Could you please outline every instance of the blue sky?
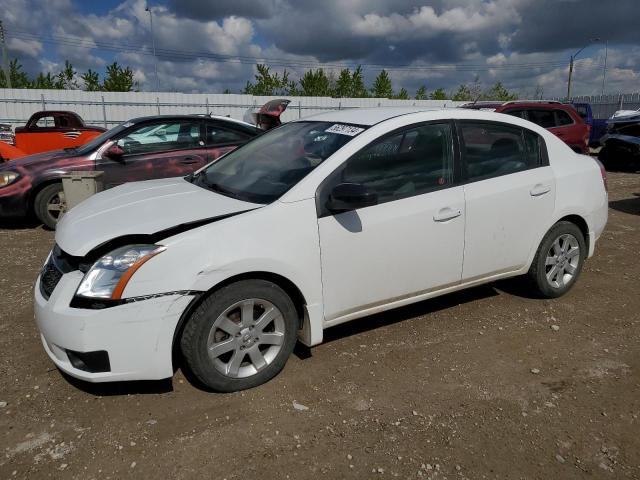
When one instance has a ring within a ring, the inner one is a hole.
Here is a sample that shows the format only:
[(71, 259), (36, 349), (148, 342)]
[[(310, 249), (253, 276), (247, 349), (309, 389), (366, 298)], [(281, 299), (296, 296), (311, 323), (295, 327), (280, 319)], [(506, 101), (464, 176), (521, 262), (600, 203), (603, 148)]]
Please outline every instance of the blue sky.
[[(256, 62), (275, 63), (273, 70), (287, 69), (296, 78), (308, 68), (321, 66), (337, 74), (340, 66), (362, 64), (368, 82), (383, 68), (389, 69), (396, 90), (405, 87), (411, 94), (424, 83), (429, 91), (441, 87), (449, 91), (478, 77), (484, 87), (499, 81), (526, 96), (541, 90), (549, 97), (565, 93), (569, 56), (596, 36), (608, 41), (607, 93), (640, 91), (640, 37), (637, 33), (640, 5), (639, 0), (617, 0), (615, 4), (594, 0), (435, 0), (424, 2), (401, 0), (166, 0), (148, 2), (154, 13), (154, 32), (159, 53), (158, 60), (160, 90), (188, 92), (220, 92), (227, 87), (236, 93), (254, 73)], [(27, 72), (57, 71), (67, 58), (80, 73), (90, 68), (102, 73), (106, 65), (114, 61), (132, 67), (141, 90), (154, 90), (155, 82), (148, 13), (145, 0), (80, 1), (76, 0), (4, 0), (4, 19), (10, 56), (19, 59)], [(604, 56), (604, 42), (594, 42), (579, 55), (574, 78), (575, 94), (601, 93)]]

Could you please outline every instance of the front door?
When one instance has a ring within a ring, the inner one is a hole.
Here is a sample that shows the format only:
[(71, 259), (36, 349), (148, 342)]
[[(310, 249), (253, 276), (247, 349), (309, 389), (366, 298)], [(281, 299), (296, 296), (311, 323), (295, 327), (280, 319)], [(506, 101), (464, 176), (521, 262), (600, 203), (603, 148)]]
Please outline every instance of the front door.
[(108, 158), (104, 156), (97, 160), (96, 169), (104, 172), (102, 179), (106, 189), (127, 182), (170, 177), (184, 176), (205, 165), (207, 161), (207, 151), (201, 133), (202, 122), (198, 120), (172, 120), (158, 121), (137, 125), (113, 141), (125, 151), (123, 156), (117, 159)]
[[(325, 317), (327, 321), (410, 297), (459, 282), (461, 278), (465, 219), (463, 186), (456, 185), (452, 128), (450, 123), (429, 123), (409, 127), (393, 133), (369, 145), (344, 163), (321, 187), (318, 193), (319, 225)], [(339, 183), (358, 183), (377, 194), (379, 204), (335, 215), (323, 208), (332, 188)]]

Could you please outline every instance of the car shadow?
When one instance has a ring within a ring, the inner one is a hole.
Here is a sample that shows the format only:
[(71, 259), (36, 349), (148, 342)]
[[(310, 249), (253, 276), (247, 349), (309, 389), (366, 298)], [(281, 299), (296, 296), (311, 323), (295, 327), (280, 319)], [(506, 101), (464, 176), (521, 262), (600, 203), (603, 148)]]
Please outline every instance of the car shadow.
[(609, 207), (613, 209), (621, 212), (630, 214), (635, 215), (640, 215), (640, 193), (634, 193), (635, 198), (630, 198), (619, 200), (609, 202)]
[(329, 343), (333, 341), (356, 335), (417, 317), (433, 313), (467, 303), (499, 295), (493, 284), (486, 284), (437, 297), (365, 317), (332, 327), (324, 331), (323, 343)]
[(77, 379), (59, 370), (63, 378), (74, 387), (84, 392), (94, 396), (100, 396), (105, 397), (109, 396), (142, 395), (154, 395), (166, 393), (173, 391), (173, 384), (171, 378), (161, 380), (145, 381), (124, 381), (101, 383), (92, 383)]
[(21, 218), (17, 219), (4, 219), (0, 220), (0, 229), (10, 230), (33, 229), (42, 226), (42, 223), (36, 219), (32, 218)]

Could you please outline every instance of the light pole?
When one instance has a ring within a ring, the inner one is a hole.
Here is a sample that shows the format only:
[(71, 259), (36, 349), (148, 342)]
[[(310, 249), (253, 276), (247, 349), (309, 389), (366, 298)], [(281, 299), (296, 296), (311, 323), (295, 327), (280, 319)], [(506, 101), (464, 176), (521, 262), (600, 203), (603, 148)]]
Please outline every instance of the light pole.
[(152, 42), (152, 46), (154, 59), (154, 65), (156, 84), (156, 91), (159, 91), (159, 83), (157, 63), (157, 59), (155, 45), (155, 39), (153, 29), (153, 20), (152, 11), (147, 4), (145, 11), (149, 12), (150, 24), (150, 29)]
[(609, 41), (605, 40), (605, 51), (604, 64), (603, 71), (602, 92), (602, 96), (604, 96), (605, 92), (606, 71), (607, 67), (607, 62), (608, 46), (608, 42)]
[(574, 54), (572, 55), (570, 59), (569, 72), (567, 90), (567, 100), (571, 100), (572, 75), (574, 66), (574, 60), (583, 50), (594, 42), (600, 41), (600, 38), (591, 38), (585, 46), (580, 49)]

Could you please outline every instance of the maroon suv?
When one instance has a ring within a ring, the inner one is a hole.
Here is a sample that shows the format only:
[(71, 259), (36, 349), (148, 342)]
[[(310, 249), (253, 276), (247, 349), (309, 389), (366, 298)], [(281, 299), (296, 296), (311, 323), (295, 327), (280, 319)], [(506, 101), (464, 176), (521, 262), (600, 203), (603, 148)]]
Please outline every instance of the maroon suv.
[(462, 105), (461, 108), (488, 110), (520, 117), (537, 124), (553, 133), (578, 153), (589, 154), (589, 145), (590, 126), (585, 122), (572, 105), (554, 101), (525, 101), (493, 102), (476, 102)]
[(261, 130), (247, 123), (228, 118), (192, 115), (162, 116), (137, 118), (121, 124), (97, 137), (82, 146), (27, 156), (0, 165), (0, 218), (13, 217), (23, 217), (33, 213), (48, 227), (54, 228), (64, 202), (61, 179), (62, 175), (71, 171), (88, 170), (98, 170), (104, 172), (101, 178), (104, 188), (109, 188), (126, 182), (186, 175), (260, 134)]

